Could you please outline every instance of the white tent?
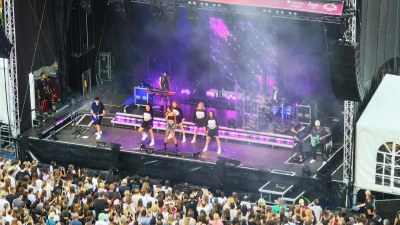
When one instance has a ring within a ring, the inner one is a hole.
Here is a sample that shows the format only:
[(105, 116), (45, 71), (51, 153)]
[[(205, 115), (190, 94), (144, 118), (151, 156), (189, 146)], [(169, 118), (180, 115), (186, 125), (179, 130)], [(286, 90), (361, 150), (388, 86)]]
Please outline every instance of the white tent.
[(400, 76), (386, 75), (373, 96), (356, 125), (356, 140), (355, 163), (355, 186), (364, 189), (368, 189), (388, 193), (400, 193)]

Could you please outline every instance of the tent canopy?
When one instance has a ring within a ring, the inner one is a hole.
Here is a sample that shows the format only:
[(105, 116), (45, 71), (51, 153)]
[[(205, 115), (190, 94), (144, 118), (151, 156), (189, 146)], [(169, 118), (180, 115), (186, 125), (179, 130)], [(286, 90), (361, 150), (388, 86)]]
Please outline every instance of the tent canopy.
[(355, 186), (365, 189), (370, 189), (382, 192), (391, 193), (400, 193), (400, 150), (400, 120), (399, 116), (400, 110), (400, 76), (386, 75), (360, 118), (356, 125), (356, 140), (355, 163)]

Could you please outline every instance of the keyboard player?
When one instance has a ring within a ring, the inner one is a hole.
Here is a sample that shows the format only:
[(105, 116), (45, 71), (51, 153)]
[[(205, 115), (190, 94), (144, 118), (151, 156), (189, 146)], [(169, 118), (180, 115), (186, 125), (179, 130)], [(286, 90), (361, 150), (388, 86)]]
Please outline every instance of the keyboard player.
[[(170, 77), (167, 70), (164, 70), (162, 75), (160, 76), (158, 84), (159, 84), (161, 90), (164, 91), (169, 91), (170, 89)], [(163, 111), (163, 109), (170, 105), (170, 97), (166, 95), (161, 94), (160, 97), (160, 111)], [(165, 101), (167, 104), (164, 108)]]

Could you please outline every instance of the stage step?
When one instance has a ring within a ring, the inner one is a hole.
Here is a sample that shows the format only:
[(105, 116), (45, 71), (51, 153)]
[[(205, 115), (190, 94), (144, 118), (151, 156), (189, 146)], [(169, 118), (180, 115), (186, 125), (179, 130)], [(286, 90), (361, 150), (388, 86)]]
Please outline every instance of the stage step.
[(264, 185), (263, 185), (259, 190), (261, 197), (265, 199), (268, 203), (272, 203), (280, 197), (282, 198), (286, 205), (287, 204), (293, 204), (304, 195), (305, 191), (296, 189), (294, 184), (271, 181), (269, 181)]
[[(252, 143), (271, 146), (274, 146), (292, 149), (295, 145), (295, 143), (292, 136), (288, 135), (279, 134), (263, 132), (252, 131), (250, 130), (236, 129), (220, 126), (219, 129), (219, 137), (222, 139), (242, 142), (250, 144)], [(115, 117), (111, 122), (114, 125), (118, 125), (131, 126), (136, 128), (140, 127), (142, 120), (142, 116), (140, 115), (124, 113), (117, 113)], [(164, 131), (166, 126), (165, 119), (159, 118), (154, 118), (153, 125), (153, 130), (160, 130)], [(189, 122), (183, 122), (185, 129), (185, 134), (194, 134), (194, 124)], [(205, 136), (205, 134), (199, 131), (198, 135)], [(175, 132), (180, 133), (181, 131), (177, 128)]]

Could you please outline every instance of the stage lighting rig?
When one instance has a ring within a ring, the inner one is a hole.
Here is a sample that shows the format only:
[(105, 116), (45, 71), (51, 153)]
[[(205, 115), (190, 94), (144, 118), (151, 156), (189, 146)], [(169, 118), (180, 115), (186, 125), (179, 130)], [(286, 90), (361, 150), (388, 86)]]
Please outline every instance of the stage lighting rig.
[(96, 146), (99, 147), (105, 147), (107, 144), (107, 142), (98, 142), (100, 141), (96, 142)]
[(200, 151), (196, 151), (197, 152), (194, 152), (192, 157), (194, 158), (192, 159), (197, 159), (201, 157), (201, 152)]
[(178, 17), (178, 8), (175, 2), (168, 2), (167, 5), (167, 21), (168, 25), (172, 28), (176, 28), (176, 25)]
[(198, 18), (199, 14), (198, 10), (196, 6), (196, 2), (191, 2), (189, 1), (187, 6), (186, 9), (186, 17), (189, 21), (192, 27), (197, 27), (198, 22)]
[(162, 21), (162, 7), (160, 2), (153, 1), (152, 3), (151, 1), (151, 9), (150, 11), (156, 22), (159, 23)]

